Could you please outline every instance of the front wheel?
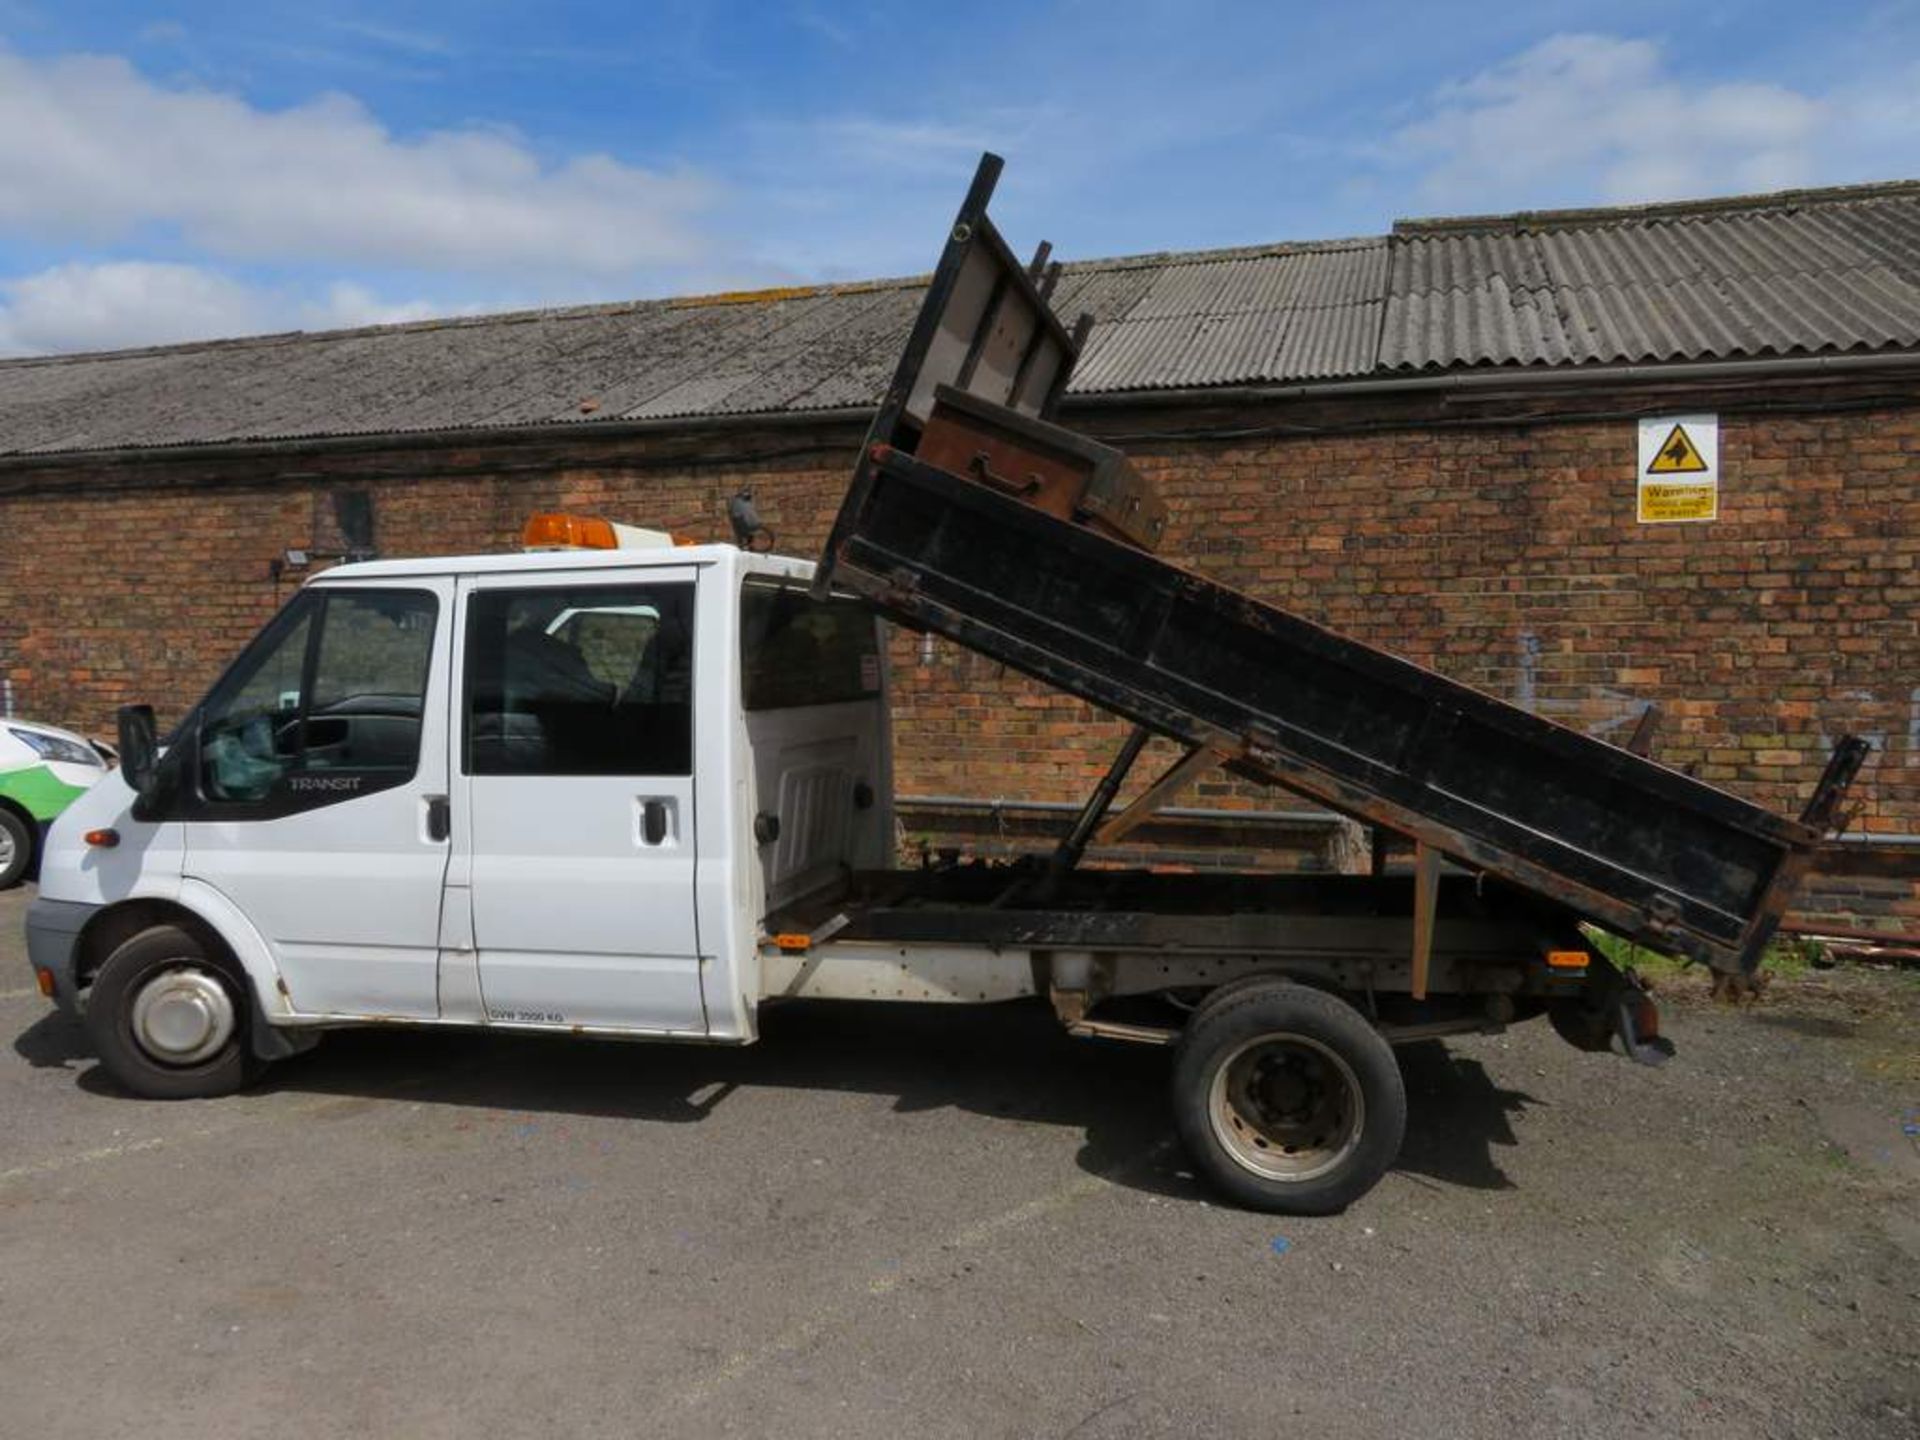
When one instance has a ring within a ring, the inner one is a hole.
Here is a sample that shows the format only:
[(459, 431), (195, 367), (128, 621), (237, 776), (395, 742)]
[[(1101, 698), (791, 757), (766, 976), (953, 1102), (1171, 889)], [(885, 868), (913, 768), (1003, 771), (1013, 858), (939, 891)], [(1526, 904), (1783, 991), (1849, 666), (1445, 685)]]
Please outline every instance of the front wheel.
[(1398, 1156), (1405, 1129), (1407, 1099), (1392, 1047), (1357, 1010), (1334, 996), (1293, 983), (1273, 980), (1237, 988), (1196, 1012), (1180, 1042), (1173, 1070), (1173, 1103), (1177, 1128), (1197, 1166), (1229, 1197), (1250, 1208), (1281, 1213), (1324, 1214), (1339, 1211), (1370, 1189)]
[(177, 926), (161, 925), (140, 932), (113, 951), (96, 975), (87, 999), (86, 1025), (104, 1067), (118, 1082), (139, 1095), (162, 1099), (210, 1097), (230, 1093), (244, 1086), (260, 1068), (250, 1051), (248, 1010), (243, 985), (191, 935)]

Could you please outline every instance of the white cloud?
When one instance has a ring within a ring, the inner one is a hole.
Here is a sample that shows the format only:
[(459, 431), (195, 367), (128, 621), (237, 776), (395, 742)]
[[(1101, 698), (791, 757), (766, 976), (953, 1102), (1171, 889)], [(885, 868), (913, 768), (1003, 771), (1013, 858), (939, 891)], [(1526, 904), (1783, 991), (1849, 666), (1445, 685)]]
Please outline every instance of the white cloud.
[(472, 309), (431, 305), (424, 301), (387, 302), (357, 282), (337, 281), (314, 299), (270, 287), (252, 285), (203, 266), (145, 261), (118, 261), (93, 264), (70, 262), (27, 276), (0, 282), (0, 356), (133, 347), (292, 329), (326, 329), (401, 322)]
[(397, 302), (384, 300), (363, 285), (349, 281), (335, 281), (327, 289), (323, 300), (305, 302), (300, 309), (304, 329), (348, 328), (399, 323), (471, 312), (477, 307), (436, 305), (423, 299)]
[(547, 164), (523, 139), (502, 130), (471, 127), (402, 140), (388, 132), (357, 100), (336, 93), (284, 110), (264, 110), (231, 95), (157, 85), (118, 57), (72, 56), (39, 61), (0, 51), (0, 225), (51, 240), (112, 241), (154, 226), (173, 229), (207, 255), (237, 259), (310, 260), (502, 274), (524, 272), (617, 275), (643, 267), (697, 262), (706, 248), (697, 225), (716, 189), (696, 173), (658, 173), (592, 153)]
[(132, 261), (91, 265), (73, 262), (0, 284), (0, 353), (15, 354), (160, 344), (191, 337), (240, 334), (263, 327), (266, 312), (257, 293), (235, 280), (193, 265)]
[(1450, 209), (1591, 201), (1622, 203), (1790, 187), (1828, 177), (1821, 155), (1831, 152), (1852, 108), (1769, 83), (1697, 84), (1675, 69), (1655, 42), (1598, 35), (1559, 35), (1438, 94), (1431, 114), (1398, 132), (1401, 150), (1426, 168), (1420, 189), (1428, 203)]

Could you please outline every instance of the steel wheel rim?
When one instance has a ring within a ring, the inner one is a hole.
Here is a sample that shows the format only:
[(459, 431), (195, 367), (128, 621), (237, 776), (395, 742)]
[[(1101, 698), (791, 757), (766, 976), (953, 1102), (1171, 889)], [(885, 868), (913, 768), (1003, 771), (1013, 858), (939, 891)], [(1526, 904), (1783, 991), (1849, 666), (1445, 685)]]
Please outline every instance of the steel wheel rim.
[(1311, 1181), (1335, 1169), (1357, 1148), (1365, 1123), (1365, 1098), (1352, 1067), (1328, 1046), (1308, 1036), (1286, 1033), (1257, 1036), (1242, 1043), (1216, 1067), (1209, 1090), (1209, 1117), (1215, 1137), (1235, 1163), (1262, 1179), (1291, 1183)]
[(133, 1039), (141, 1051), (156, 1062), (172, 1066), (191, 1066), (214, 1056), (228, 1043), (235, 1031), (235, 1014), (232, 999), (218, 978), (196, 965), (181, 964), (161, 971), (139, 987), (129, 1012)]

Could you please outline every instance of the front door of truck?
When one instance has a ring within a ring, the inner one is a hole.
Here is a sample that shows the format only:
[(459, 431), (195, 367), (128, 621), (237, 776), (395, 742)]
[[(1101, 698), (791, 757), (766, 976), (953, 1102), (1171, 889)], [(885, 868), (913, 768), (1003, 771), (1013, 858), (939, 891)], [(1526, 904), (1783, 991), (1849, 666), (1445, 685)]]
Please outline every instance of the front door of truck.
[(304, 1014), (420, 1018), (437, 1017), (437, 959), (441, 898), (449, 851), (444, 822), (447, 788), (452, 581), (428, 578), (378, 585), (342, 584), (307, 588), (274, 619), (210, 693), (181, 742), (194, 748), (182, 765), (177, 808), (185, 839), (183, 875), (220, 891), (241, 910), (271, 948), (294, 1009)]
[(494, 1022), (705, 1034), (695, 907), (693, 723), (695, 568), (650, 568), (633, 579), (518, 574), (464, 581), (460, 778), (455, 820), (461, 850), (455, 873), (467, 877), (480, 992), (486, 1018)]

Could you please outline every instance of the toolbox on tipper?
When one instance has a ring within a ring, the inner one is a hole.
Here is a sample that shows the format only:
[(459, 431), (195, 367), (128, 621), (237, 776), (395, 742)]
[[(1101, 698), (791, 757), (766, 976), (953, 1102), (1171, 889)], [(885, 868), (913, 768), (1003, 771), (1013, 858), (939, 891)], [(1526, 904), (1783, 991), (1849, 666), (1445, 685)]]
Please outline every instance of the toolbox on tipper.
[[(1189, 755), (1292, 790), (1415, 843), (1417, 874), (1446, 858), (1550, 897), (1618, 934), (1734, 972), (1753, 969), (1840, 808), (1869, 747), (1854, 736), (1840, 741), (1801, 817), (1784, 818), (1638, 754), (1567, 728), (1149, 554), (1165, 527), (1165, 509), (1113, 452), (1051, 423), (1088, 327), (1066, 328), (1046, 304), (1057, 267), (1020, 265), (985, 213), (1001, 162), (986, 156), (962, 206), (826, 547), (815, 585), (856, 591), (899, 624), (940, 634), (1189, 747)], [(1033, 458), (1044, 453), (1060, 459), (1057, 473)]]
[(1123, 453), (1061, 427), (979, 398), (950, 385), (936, 387), (933, 408), (916, 453), (925, 464), (974, 480), (1059, 519), (1079, 522), (1099, 533), (1150, 550), (1157, 548), (1166, 528), (1167, 509), (1154, 490)]

